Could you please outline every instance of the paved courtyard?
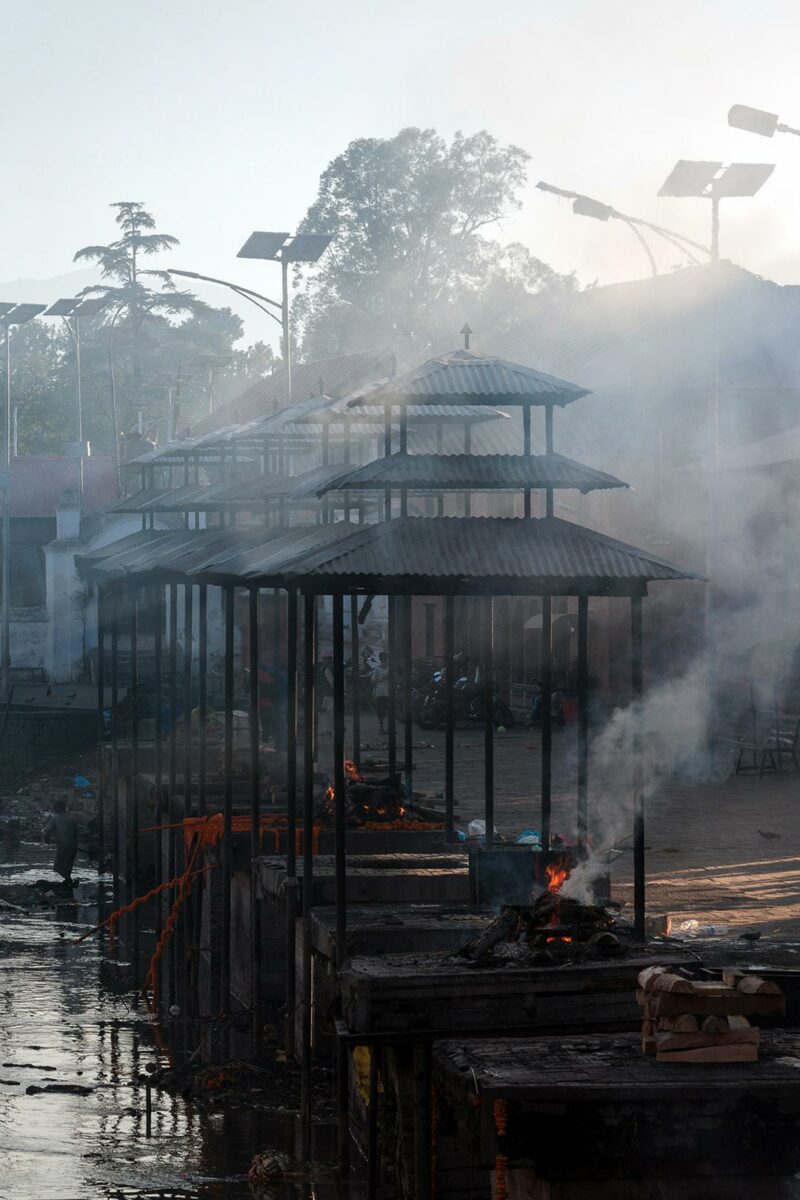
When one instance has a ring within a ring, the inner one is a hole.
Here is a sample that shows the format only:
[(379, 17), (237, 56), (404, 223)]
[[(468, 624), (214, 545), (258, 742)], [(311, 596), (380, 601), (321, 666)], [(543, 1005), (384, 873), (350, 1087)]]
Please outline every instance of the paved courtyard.
[[(691, 919), (737, 931), (759, 928), (766, 935), (800, 939), (800, 778), (793, 771), (764, 777), (726, 775), (714, 781), (691, 780), (662, 782), (648, 795), (646, 824), (648, 912), (670, 914), (676, 922)], [(495, 737), (496, 825), (500, 834), (512, 838), (525, 829), (540, 829), (540, 731), (520, 728)], [(632, 864), (630, 846), (630, 792), (622, 764), (617, 781), (606, 779), (602, 797), (593, 792), (590, 760), (590, 831), (602, 858), (614, 843), (620, 852), (611, 869), (614, 898), (629, 904), (631, 897)], [(455, 732), (457, 824), (463, 830), (471, 818), (483, 816), (483, 731), (470, 728)], [(573, 836), (575, 801), (575, 729), (568, 727), (554, 734), (553, 832)], [(442, 792), (444, 773), (443, 735), (414, 728), (414, 790), (434, 795)], [(362, 728), (363, 757), (385, 758), (386, 739), (379, 736), (372, 716), (366, 716)], [(402, 724), (397, 735), (402, 746)]]

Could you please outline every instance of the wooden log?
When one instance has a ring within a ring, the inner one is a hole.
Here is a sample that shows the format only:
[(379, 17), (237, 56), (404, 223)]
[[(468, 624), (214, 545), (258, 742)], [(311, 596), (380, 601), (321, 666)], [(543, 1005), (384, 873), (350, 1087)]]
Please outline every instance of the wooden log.
[(728, 1027), (731, 1029), (742, 1029), (750, 1027), (750, 1022), (746, 1016), (742, 1015), (732, 1015), (727, 1016)]
[(691, 1014), (680, 1014), (680, 1015), (669, 1017), (662, 1017), (658, 1019), (658, 1030), (662, 1032), (689, 1033), (695, 1033), (699, 1031), (699, 1025), (697, 1017)]
[(728, 1030), (711, 1033), (701, 1032), (687, 1033), (657, 1032), (655, 1040), (658, 1053), (662, 1052), (710, 1048), (746, 1044), (760, 1044), (760, 1032), (757, 1028), (751, 1027), (745, 1030)]
[(745, 972), (737, 968), (725, 968), (722, 972), (722, 981), (731, 988), (736, 988), (740, 980), (745, 977)]
[(652, 995), (652, 1017), (677, 1015), (688, 1012), (699, 1016), (716, 1015), (785, 1016), (785, 999), (784, 995), (762, 994), (746, 994), (732, 990), (728, 995), (689, 995), (664, 993)]
[(653, 981), (652, 990), (653, 993), (659, 992), (689, 994), (694, 993), (694, 988), (693, 983), (685, 979), (680, 976), (669, 972), (658, 975)]
[(737, 1043), (729, 1045), (709, 1046), (701, 1048), (669, 1051), (657, 1051), (656, 1060), (660, 1063), (696, 1063), (701, 1064), (747, 1062), (754, 1062), (758, 1060), (758, 1045), (754, 1043)]
[(738, 981), (737, 986), (738, 991), (745, 994), (772, 995), (781, 995), (781, 990), (779, 985), (773, 982), (754, 975), (747, 975)]
[(519, 916), (516, 910), (512, 908), (506, 908), (486, 926), (473, 937), (458, 951), (459, 955), (475, 962), (489, 954), (497, 944), (508, 939), (517, 928), (519, 921)]
[(724, 1016), (711, 1014), (703, 1019), (701, 1027), (703, 1033), (710, 1034), (719, 1034), (728, 1030), (728, 1019)]
[(657, 1049), (656, 1034), (656, 1025), (654, 1021), (644, 1020), (642, 1028), (642, 1052), (645, 1054), (655, 1054)]
[(638, 985), (641, 990), (645, 992), (651, 991), (656, 978), (661, 975), (669, 973), (669, 968), (662, 966), (655, 966), (647, 968), (639, 973), (638, 978)]

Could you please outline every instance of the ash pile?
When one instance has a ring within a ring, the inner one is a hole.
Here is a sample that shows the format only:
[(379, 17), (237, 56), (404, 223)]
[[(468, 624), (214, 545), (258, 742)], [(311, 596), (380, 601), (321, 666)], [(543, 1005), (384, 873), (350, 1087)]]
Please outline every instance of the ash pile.
[(573, 961), (599, 960), (619, 957), (632, 948), (632, 929), (620, 921), (618, 906), (612, 903), (603, 905), (586, 903), (558, 892), (546, 891), (530, 905), (506, 905), (494, 920), (458, 951), (459, 955), (477, 966), (510, 964), (544, 966)]

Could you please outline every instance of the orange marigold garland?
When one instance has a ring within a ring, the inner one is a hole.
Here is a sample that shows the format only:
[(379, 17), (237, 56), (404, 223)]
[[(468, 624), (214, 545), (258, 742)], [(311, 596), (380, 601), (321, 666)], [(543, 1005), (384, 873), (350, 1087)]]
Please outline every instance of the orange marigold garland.
[[(498, 1149), (495, 1160), (495, 1200), (507, 1200), (508, 1194), (507, 1174), (508, 1162), (507, 1155)], [(493, 1106), (493, 1112), (497, 1137), (499, 1146), (502, 1144), (507, 1132), (508, 1118), (507, 1102), (502, 1099), (495, 1099)]]

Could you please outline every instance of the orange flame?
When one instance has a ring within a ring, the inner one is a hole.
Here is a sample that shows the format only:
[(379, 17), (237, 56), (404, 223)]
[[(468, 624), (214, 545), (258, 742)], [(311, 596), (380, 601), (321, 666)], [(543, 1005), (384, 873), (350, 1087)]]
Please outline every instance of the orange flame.
[(556, 893), (560, 891), (569, 874), (569, 864), (567, 858), (562, 858), (556, 863), (552, 863), (547, 866), (545, 870), (545, 874), (547, 878), (547, 891), (551, 893)]

